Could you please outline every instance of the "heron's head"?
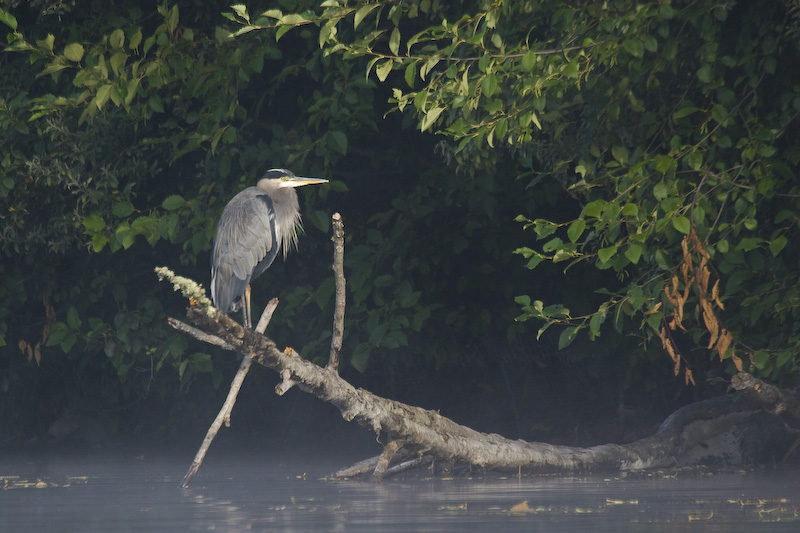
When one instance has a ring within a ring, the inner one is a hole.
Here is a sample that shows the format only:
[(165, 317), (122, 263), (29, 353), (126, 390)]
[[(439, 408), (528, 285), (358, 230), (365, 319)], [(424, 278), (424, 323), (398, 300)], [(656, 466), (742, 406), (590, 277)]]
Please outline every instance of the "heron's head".
[(259, 181), (264, 180), (268, 180), (279, 188), (294, 188), (306, 185), (328, 183), (327, 179), (304, 177), (298, 177), (292, 172), (286, 169), (271, 169), (266, 172)]

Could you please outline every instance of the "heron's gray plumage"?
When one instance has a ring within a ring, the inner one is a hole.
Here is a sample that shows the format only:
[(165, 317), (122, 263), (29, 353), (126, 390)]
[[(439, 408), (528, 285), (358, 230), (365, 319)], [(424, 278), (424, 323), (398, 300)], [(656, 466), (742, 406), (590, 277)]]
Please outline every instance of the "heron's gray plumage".
[(267, 172), (254, 187), (249, 187), (235, 196), (225, 208), (219, 221), (211, 258), (212, 275), (211, 290), (215, 306), (225, 314), (236, 310), (248, 284), (268, 269), (281, 249), (285, 258), (290, 248), (296, 248), (298, 233), (301, 229), (301, 219), (297, 194), (294, 187), (308, 183), (321, 183), (327, 181), (296, 177), (290, 171), (283, 169), (274, 169)]

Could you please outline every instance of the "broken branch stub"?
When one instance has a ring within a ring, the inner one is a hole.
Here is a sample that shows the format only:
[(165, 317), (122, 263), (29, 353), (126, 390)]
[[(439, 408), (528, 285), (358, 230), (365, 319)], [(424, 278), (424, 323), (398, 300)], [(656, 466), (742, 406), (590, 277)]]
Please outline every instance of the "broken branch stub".
[(333, 239), (334, 244), (333, 263), (333, 269), (335, 281), (335, 302), (331, 348), (327, 368), (335, 372), (338, 372), (340, 354), (343, 340), (345, 307), (346, 303), (346, 293), (345, 289), (346, 281), (344, 275), (343, 265), (344, 249), (344, 226), (341, 215), (335, 212), (332, 217)]

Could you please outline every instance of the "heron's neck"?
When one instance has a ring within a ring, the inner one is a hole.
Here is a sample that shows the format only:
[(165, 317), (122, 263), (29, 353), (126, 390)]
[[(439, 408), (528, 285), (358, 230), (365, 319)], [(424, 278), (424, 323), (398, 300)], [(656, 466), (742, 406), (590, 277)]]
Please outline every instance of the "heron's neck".
[(297, 193), (293, 188), (282, 188), (277, 190), (273, 197), (273, 203), (276, 217), (276, 233), (279, 247), (285, 259), (288, 253), (292, 249), (297, 249), (298, 237), (299, 232), (302, 231), (302, 224)]

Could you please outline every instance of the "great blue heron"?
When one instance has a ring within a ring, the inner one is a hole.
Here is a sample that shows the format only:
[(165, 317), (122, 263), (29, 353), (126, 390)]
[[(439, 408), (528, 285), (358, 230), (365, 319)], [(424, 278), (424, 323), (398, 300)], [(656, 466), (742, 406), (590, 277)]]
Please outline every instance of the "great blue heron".
[(249, 284), (270, 266), (281, 249), (285, 258), (289, 250), (297, 246), (298, 233), (301, 229), (301, 218), (297, 194), (295, 188), (304, 185), (326, 183), (325, 179), (298, 177), (287, 169), (271, 169), (265, 173), (255, 186), (247, 188), (236, 195), (226, 206), (219, 220), (211, 258), (211, 291), (214, 304), (220, 312), (227, 313), (238, 310), (240, 306), (244, 308), (244, 328), (252, 327), (249, 305)]

